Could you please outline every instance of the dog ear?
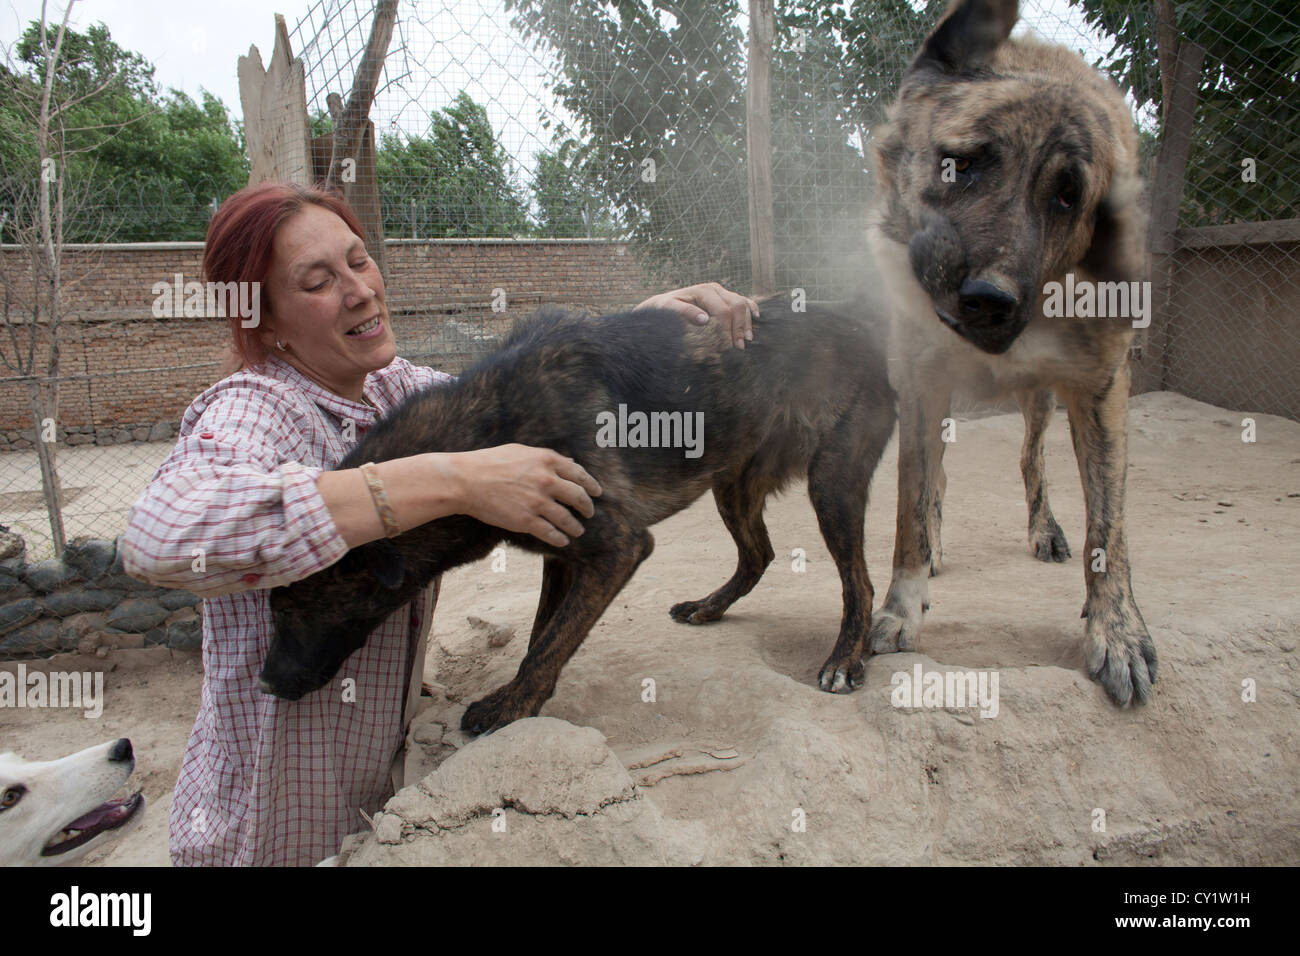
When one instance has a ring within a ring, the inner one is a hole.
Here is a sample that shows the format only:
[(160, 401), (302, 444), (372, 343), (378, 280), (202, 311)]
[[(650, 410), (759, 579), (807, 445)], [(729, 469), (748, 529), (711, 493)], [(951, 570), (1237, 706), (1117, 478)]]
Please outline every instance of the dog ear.
[(1018, 18), (1018, 0), (955, 0), (924, 42), (909, 71), (934, 70), (949, 74), (975, 71), (986, 65), (995, 51), (1008, 37)]
[(1139, 199), (1140, 183), (1134, 176), (1117, 177), (1109, 192), (1099, 204), (1096, 211), (1091, 242), (1079, 264), (1099, 282), (1128, 282), (1141, 280), (1145, 275), (1145, 236), (1146, 222)]

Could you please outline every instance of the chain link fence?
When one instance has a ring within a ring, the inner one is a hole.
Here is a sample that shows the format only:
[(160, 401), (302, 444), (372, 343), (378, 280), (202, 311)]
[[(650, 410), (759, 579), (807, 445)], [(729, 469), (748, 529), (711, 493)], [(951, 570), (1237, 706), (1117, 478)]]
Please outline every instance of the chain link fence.
[[(624, 241), (651, 289), (712, 279), (744, 291), (751, 287), (746, 137), (749, 6), (736, 0), (613, 3), (600, 0), (403, 0), (371, 115), (385, 235), (409, 243), (460, 239), (457, 287), (407, 292), (390, 277), (390, 301), (406, 323), (400, 350), (434, 364), (454, 351), (457, 364), (490, 347), (515, 315), (541, 301), (593, 305), (595, 295), (577, 295), (561, 267), (533, 283), (522, 297), (484, 239)], [(1122, 85), (1137, 117), (1153, 212), (1153, 281), (1166, 309), (1139, 341), (1136, 379), (1142, 388), (1170, 388), (1215, 404), (1300, 418), (1300, 260), (1300, 95), (1300, 11), (1291, 0), (1024, 0), (1020, 30), (1075, 48)], [(776, 4), (772, 51), (770, 123), (777, 288), (801, 287), (813, 300), (849, 296), (863, 277), (865, 211), (871, 198), (870, 138), (920, 42), (945, 6), (944, 0), (874, 0), (846, 5), (820, 1)], [(331, 129), (327, 95), (346, 95), (368, 35), (374, 4), (357, 0), (317, 0), (290, 35), (307, 71), (308, 109), (314, 133)], [(142, 486), (152, 468), (106, 457), (93, 464), (73, 446), (60, 451), (59, 470), (75, 493), (67, 508), (101, 501), (104, 515), (124, 516), (125, 494), (94, 489)], [(34, 528), (41, 523), (40, 477), (32, 451), (0, 453), (0, 524)], [(213, 196), (159, 202), (157, 215), (208, 216)], [(133, 421), (97, 423), (118, 433), (157, 424)], [(0, 398), (23, 402), (20, 386), (0, 383)], [(492, 304), (499, 287), (513, 302), (504, 312)], [(215, 366), (194, 373), (195, 394)], [(153, 446), (126, 445), (150, 462)], [(148, 204), (128, 191), (115, 201)], [(433, 247), (430, 256), (451, 256), (450, 247)], [(134, 378), (147, 393), (149, 375)]]

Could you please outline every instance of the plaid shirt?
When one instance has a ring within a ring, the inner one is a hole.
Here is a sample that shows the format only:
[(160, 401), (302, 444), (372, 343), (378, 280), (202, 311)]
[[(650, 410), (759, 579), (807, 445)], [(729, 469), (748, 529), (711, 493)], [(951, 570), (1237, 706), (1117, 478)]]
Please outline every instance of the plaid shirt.
[(311, 865), (335, 853), (346, 835), (366, 827), (358, 809), (374, 815), (399, 781), (403, 740), (420, 690), (425, 636), (438, 586), (389, 617), (325, 687), (293, 703), (260, 692), (257, 679), (273, 633), (267, 589), (301, 579), (338, 561), (348, 550), (314, 484), (319, 473), (336, 465), (373, 422), (415, 391), (451, 377), (400, 359), (366, 377), (363, 393), (373, 406), (341, 398), (273, 356), (265, 364), (235, 373), (200, 394), (185, 412), (176, 447), (133, 507), (122, 543), (125, 571), (152, 584), (189, 589), (203, 597), (203, 682), (201, 703), (176, 786), (169, 820), (171, 860), (176, 865)]

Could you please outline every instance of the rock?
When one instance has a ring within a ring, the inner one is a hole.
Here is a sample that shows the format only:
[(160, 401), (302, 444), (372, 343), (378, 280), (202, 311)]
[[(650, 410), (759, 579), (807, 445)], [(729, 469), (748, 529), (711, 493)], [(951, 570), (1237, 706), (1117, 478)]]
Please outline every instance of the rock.
[(90, 632), (100, 630), (104, 625), (105, 613), (79, 613), (65, 619), (61, 623), (61, 634), (65, 640), (80, 639)]
[(42, 602), (32, 598), (25, 598), (0, 606), (0, 635), (6, 634), (23, 625), (40, 617), (43, 612)]
[(159, 604), (168, 610), (175, 611), (185, 608), (192, 608), (201, 603), (202, 598), (186, 590), (175, 589), (166, 591), (157, 598)]
[(132, 441), (143, 442), (148, 440), (150, 430), (148, 426), (139, 426), (132, 429), (130, 433)]
[(45, 607), (53, 615), (61, 617), (89, 611), (103, 611), (114, 607), (124, 599), (125, 592), (117, 590), (76, 589), (49, 594), (44, 600)]
[(378, 843), (390, 845), (400, 843), (402, 830), (402, 820), (399, 815), (387, 813), (380, 813), (375, 817), (374, 835)]
[(6, 560), (14, 558), (21, 558), (25, 551), (25, 541), (21, 535), (6, 529), (0, 532), (0, 560)]
[(61, 642), (58, 622), (50, 619), (42, 619), (6, 634), (0, 641), (0, 659), (12, 659), (27, 657), (47, 656), (60, 650), (67, 649), (76, 644), (66, 646)]
[(64, 563), (78, 572), (84, 580), (92, 582), (106, 574), (115, 561), (117, 548), (117, 542), (88, 537), (79, 537), (68, 545), (63, 556)]
[(197, 614), (192, 619), (175, 622), (167, 625), (165, 641), (166, 645), (174, 650), (185, 651), (191, 651), (200, 649), (202, 645), (202, 620)]
[(94, 440), (93, 436), (84, 434), (72, 434), (67, 437), (66, 442), (69, 446), (77, 446), (89, 444), (93, 444)]
[(26, 584), (39, 594), (48, 594), (77, 577), (76, 571), (68, 567), (60, 559), (50, 559), (27, 566), (21, 575)]
[(473, 629), (482, 633), (489, 647), (502, 647), (508, 644), (515, 636), (515, 630), (513, 626), (498, 625), (474, 616), (468, 616), (467, 621)]
[(20, 578), (14, 570), (0, 566), (0, 602), (14, 600), (31, 595), (32, 591)]
[(135, 593), (149, 591), (159, 591), (159, 588), (123, 573), (108, 573), (95, 582), (101, 588), (121, 589)]
[(574, 863), (597, 865), (699, 862), (700, 852), (692, 847), (700, 836), (689, 823), (672, 833), (658, 807), (640, 798), (636, 784), (598, 731), (546, 716), (518, 721), (457, 751), (418, 784), (406, 787), (391, 799), (376, 820), (377, 831), (350, 846), (346, 866), (415, 865), (458, 859), (483, 866), (490, 862)]
[(103, 642), (113, 649), (134, 648), (140, 648), (146, 644), (145, 635), (137, 633), (125, 633), (123, 634), (102, 635)]
[(129, 443), (132, 439), (132, 435), (130, 431), (126, 429), (116, 429), (113, 434), (113, 442), (119, 444)]
[(109, 428), (101, 427), (97, 427), (94, 431), (94, 435), (95, 443), (99, 445), (108, 445), (112, 444), (113, 431)]
[(95, 631), (91, 631), (78, 640), (77, 647), (77, 651), (85, 656), (94, 653), (100, 646), (100, 634)]
[(145, 599), (129, 599), (120, 604), (110, 612), (106, 620), (107, 627), (123, 632), (144, 632), (157, 625), (167, 618), (170, 612), (155, 602)]
[(150, 428), (148, 436), (148, 441), (166, 441), (171, 439), (172, 435), (172, 428), (170, 424), (166, 422), (158, 422)]

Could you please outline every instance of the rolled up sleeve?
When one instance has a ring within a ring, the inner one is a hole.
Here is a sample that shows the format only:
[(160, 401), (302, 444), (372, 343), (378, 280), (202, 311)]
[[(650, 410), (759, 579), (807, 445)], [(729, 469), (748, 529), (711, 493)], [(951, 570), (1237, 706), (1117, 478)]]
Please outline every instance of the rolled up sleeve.
[(348, 550), (315, 484), (322, 468), (302, 464), (294, 457), (301, 443), (291, 409), (277, 403), (276, 396), (253, 389), (229, 389), (214, 397), (193, 426), (185, 428), (175, 448), (132, 508), (122, 544), (124, 570), (132, 576), (155, 585), (187, 589), (206, 598), (252, 588), (269, 588), (304, 578), (338, 561)]

